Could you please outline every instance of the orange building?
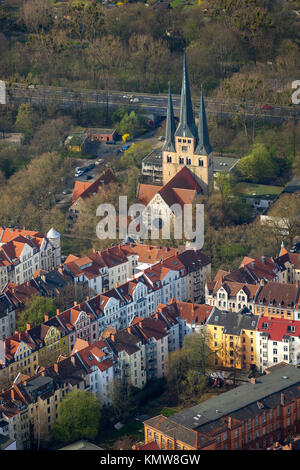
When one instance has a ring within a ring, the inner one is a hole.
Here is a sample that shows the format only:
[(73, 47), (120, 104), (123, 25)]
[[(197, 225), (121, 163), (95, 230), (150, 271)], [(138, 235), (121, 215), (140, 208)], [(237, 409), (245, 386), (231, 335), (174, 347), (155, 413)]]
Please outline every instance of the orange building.
[(299, 433), (300, 427), (300, 370), (293, 365), (278, 364), (277, 366), (268, 370), (268, 374), (252, 380), (248, 383), (225, 393), (168, 417), (161, 415), (149, 419), (144, 422), (145, 436), (145, 444), (155, 441), (162, 450), (227, 450), (250, 449), (265, 449), (275, 442), (282, 442), (291, 434)]

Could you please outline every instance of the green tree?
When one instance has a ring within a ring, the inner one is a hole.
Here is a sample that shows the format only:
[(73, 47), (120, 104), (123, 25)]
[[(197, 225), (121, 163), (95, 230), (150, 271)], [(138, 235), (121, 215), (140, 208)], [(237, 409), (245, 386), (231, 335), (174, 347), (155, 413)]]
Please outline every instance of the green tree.
[(264, 144), (257, 143), (252, 146), (251, 153), (240, 160), (236, 166), (237, 173), (245, 180), (255, 183), (264, 183), (272, 180), (277, 177), (278, 169), (276, 162), (273, 158), (272, 150), (267, 149)]
[(67, 394), (63, 400), (58, 404), (57, 411), (58, 416), (53, 431), (54, 441), (61, 443), (66, 443), (82, 439), (94, 440), (98, 433), (100, 420), (102, 411), (97, 397), (90, 392), (81, 390), (76, 390)]
[(138, 143), (131, 145), (131, 147), (125, 151), (120, 160), (120, 163), (126, 167), (127, 168), (133, 168), (131, 167), (141, 168), (142, 163), (142, 159), (152, 150), (152, 145), (146, 142), (138, 142)]
[(24, 134), (26, 140), (29, 140), (31, 138), (35, 131), (39, 121), (38, 115), (34, 109), (28, 104), (21, 104), (19, 107), (15, 125), (16, 130)]
[(119, 130), (121, 134), (129, 133), (131, 135), (130, 136), (134, 137), (140, 134), (145, 130), (145, 126), (143, 120), (135, 111), (131, 111), (130, 113), (126, 113), (122, 118), (119, 124)]
[(48, 314), (49, 318), (53, 317), (56, 313), (56, 307), (55, 300), (51, 298), (35, 295), (30, 298), (25, 300), (25, 308), (21, 313), (17, 322), (18, 330), (26, 330), (26, 323), (29, 323), (31, 327), (37, 326), (39, 324), (43, 323), (45, 314)]

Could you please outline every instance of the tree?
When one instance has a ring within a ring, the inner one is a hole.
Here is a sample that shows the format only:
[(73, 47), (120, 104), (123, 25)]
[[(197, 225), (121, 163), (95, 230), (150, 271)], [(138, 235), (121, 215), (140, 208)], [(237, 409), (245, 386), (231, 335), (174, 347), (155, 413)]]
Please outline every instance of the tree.
[(268, 226), (273, 232), (278, 244), (283, 238), (287, 238), (290, 247), (292, 246), (295, 238), (299, 234), (300, 228), (300, 195), (296, 193), (294, 194), (282, 194), (271, 208), (268, 214), (271, 217), (268, 221)]
[(120, 163), (126, 167), (127, 168), (131, 168), (135, 167), (137, 168), (141, 168), (142, 163), (142, 159), (152, 150), (152, 147), (150, 143), (144, 142), (138, 142), (138, 143), (131, 145), (131, 147), (125, 151), (120, 160)]
[(62, 289), (58, 293), (55, 298), (55, 303), (58, 310), (63, 311), (69, 308), (73, 305), (75, 300), (79, 304), (84, 301), (85, 301), (87, 297), (91, 297), (97, 294), (86, 285), (79, 283), (72, 282), (68, 284)]
[(249, 181), (255, 183), (264, 183), (272, 180), (277, 177), (278, 169), (276, 162), (273, 158), (272, 150), (267, 149), (264, 144), (257, 143), (252, 146), (252, 149), (250, 154), (244, 157), (237, 163), (236, 168), (237, 172), (244, 180)]
[(30, 139), (34, 133), (39, 122), (37, 112), (28, 104), (20, 104), (15, 124), (16, 130), (24, 134), (26, 140)]
[(58, 417), (53, 429), (54, 441), (61, 443), (66, 443), (82, 439), (94, 440), (98, 434), (100, 418), (101, 418), (102, 411), (97, 397), (90, 392), (81, 390), (76, 390), (67, 394), (63, 400), (58, 404), (57, 411)]
[(130, 113), (126, 113), (122, 118), (119, 124), (119, 130), (121, 134), (129, 133), (131, 136), (135, 137), (135, 136), (140, 134), (145, 130), (145, 126), (143, 120), (135, 111), (131, 111)]
[(51, 25), (52, 21), (51, 6), (49, 0), (26, 0), (21, 11), (21, 18), (24, 22), (29, 32), (37, 33), (42, 30), (46, 29)]
[(50, 318), (56, 315), (56, 309), (55, 300), (51, 298), (35, 295), (30, 298), (25, 300), (25, 308), (21, 313), (17, 322), (17, 326), (19, 330), (26, 330), (26, 323), (29, 323), (31, 327), (36, 326), (44, 322), (44, 317), (46, 313)]
[(178, 401), (191, 404), (198, 400), (205, 389), (207, 385), (208, 374), (210, 370), (214, 369), (214, 355), (209, 346), (210, 337), (204, 330), (185, 337), (182, 349), (173, 352), (169, 354), (169, 359), (167, 377), (167, 387), (169, 395), (169, 399), (175, 403), (179, 402)]
[(134, 393), (135, 389), (129, 382), (124, 379), (122, 382), (115, 380), (112, 385), (112, 407), (114, 415), (117, 419), (126, 420), (132, 413), (136, 406), (136, 402), (134, 398)]

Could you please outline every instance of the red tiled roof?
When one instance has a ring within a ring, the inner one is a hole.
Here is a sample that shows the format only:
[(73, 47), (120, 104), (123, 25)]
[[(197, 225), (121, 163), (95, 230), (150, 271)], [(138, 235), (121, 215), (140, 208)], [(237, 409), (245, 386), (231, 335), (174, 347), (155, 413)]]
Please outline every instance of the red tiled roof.
[(79, 198), (84, 199), (96, 193), (100, 190), (102, 190), (103, 186), (113, 183), (117, 182), (117, 179), (111, 170), (109, 168), (104, 172), (92, 183), (76, 181), (74, 187), (72, 199), (72, 204)]
[(167, 184), (162, 187), (160, 186), (141, 184), (138, 189), (138, 194), (137, 199), (147, 206), (157, 192), (166, 203), (169, 206), (176, 203), (180, 204), (182, 206), (185, 204), (191, 204), (195, 199), (198, 194), (202, 193), (202, 189), (193, 175), (187, 167), (183, 167)]
[[(284, 335), (295, 336), (300, 337), (300, 322), (298, 321), (287, 320), (283, 319), (279, 319), (271, 317), (261, 316), (258, 321), (257, 326), (257, 331), (264, 332), (268, 333), (268, 339), (274, 341), (282, 341)], [(289, 327), (295, 327), (295, 332), (289, 330)], [(266, 329), (261, 326), (266, 323), (268, 326)]]

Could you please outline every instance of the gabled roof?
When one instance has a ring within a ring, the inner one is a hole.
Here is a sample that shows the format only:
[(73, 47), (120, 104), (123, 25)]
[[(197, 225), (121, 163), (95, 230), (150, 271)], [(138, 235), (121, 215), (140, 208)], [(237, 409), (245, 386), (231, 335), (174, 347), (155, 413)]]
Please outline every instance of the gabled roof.
[(163, 187), (159, 186), (143, 184), (139, 184), (137, 199), (145, 205), (148, 205), (157, 193), (161, 196), (165, 203), (169, 206), (176, 203), (182, 206), (185, 204), (189, 204), (193, 203), (198, 194), (202, 193), (202, 190), (195, 177), (185, 165), (167, 184)]
[(84, 199), (92, 195), (102, 189), (103, 186), (108, 184), (117, 182), (117, 179), (111, 170), (108, 167), (94, 182), (88, 183), (86, 182), (76, 181), (74, 187), (72, 199), (72, 205), (78, 198)]
[(266, 306), (280, 308), (296, 308), (300, 306), (300, 289), (299, 285), (295, 284), (288, 284), (284, 283), (270, 282), (263, 286), (259, 292), (256, 299), (256, 304)]
[(268, 335), (268, 339), (272, 341), (282, 341), (284, 338), (284, 336), (291, 336), (300, 337), (300, 321), (287, 320), (283, 319), (264, 316), (261, 316), (258, 321), (257, 326), (257, 331), (264, 332)]

